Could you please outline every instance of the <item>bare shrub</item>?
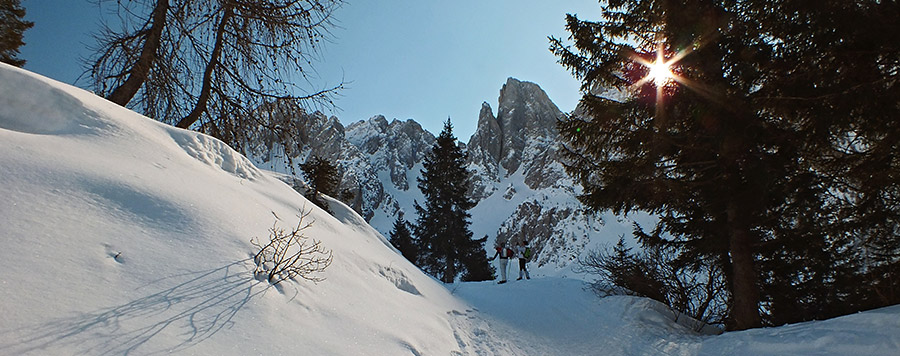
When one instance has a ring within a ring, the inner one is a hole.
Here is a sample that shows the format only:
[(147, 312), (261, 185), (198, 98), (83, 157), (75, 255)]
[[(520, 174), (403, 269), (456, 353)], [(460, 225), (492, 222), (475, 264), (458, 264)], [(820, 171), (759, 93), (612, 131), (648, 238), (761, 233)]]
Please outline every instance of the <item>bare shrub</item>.
[(277, 227), (277, 221), (269, 231), (269, 241), (263, 245), (259, 238), (254, 238), (249, 241), (259, 249), (254, 258), (257, 268), (254, 275), (263, 276), (272, 284), (276, 285), (285, 280), (293, 280), (298, 277), (315, 282), (322, 281), (326, 278), (317, 275), (331, 264), (333, 257), (332, 252), (323, 248), (320, 241), (312, 239), (304, 235), (303, 231), (310, 227), (314, 221), (303, 222), (308, 218), (310, 211), (300, 213), (298, 225), (290, 231)]
[(632, 253), (631, 248), (625, 247), (624, 238), (620, 237), (619, 243), (610, 250), (609, 248), (593, 251), (578, 262), (577, 272), (584, 273), (595, 276), (595, 280), (590, 285), (591, 289), (600, 296), (617, 295), (631, 295), (651, 298), (667, 305), (677, 323), (681, 316), (687, 316), (700, 323), (685, 322), (699, 332), (706, 324), (723, 325), (728, 311), (728, 295), (724, 276), (720, 268), (710, 263), (689, 264), (680, 259), (676, 251), (657, 247), (649, 247), (637, 253)]

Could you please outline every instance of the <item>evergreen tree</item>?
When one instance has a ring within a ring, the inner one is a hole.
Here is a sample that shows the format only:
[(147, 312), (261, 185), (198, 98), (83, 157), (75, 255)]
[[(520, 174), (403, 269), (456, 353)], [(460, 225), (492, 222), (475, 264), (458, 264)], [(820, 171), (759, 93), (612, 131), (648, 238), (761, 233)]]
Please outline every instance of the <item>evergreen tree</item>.
[[(896, 241), (900, 214), (900, 163), (897, 158), (900, 127), (895, 119), (900, 113), (900, 50), (898, 44), (900, 5), (896, 2), (825, 2), (684, 0), (672, 1), (633, 0), (606, 3), (601, 21), (585, 21), (569, 14), (567, 22), (575, 47), (551, 38), (551, 49), (582, 83), (584, 117), (565, 121), (559, 127), (566, 141), (567, 170), (583, 184), (582, 202), (594, 208), (625, 212), (640, 208), (662, 216), (654, 232), (637, 234), (643, 244), (678, 247), (685, 262), (718, 264), (729, 282), (731, 311), (728, 328), (745, 329), (767, 322), (775, 324), (843, 313), (850, 292), (862, 286), (847, 283), (860, 269), (860, 253), (851, 254), (848, 247), (874, 240)], [(626, 95), (624, 99), (601, 94), (612, 89)], [(669, 68), (653, 66), (658, 62), (666, 62)]]
[(20, 67), (24, 66), (26, 61), (16, 57), (19, 53), (19, 49), (24, 43), (23, 41), (24, 31), (34, 26), (33, 22), (24, 20), (25, 13), (25, 9), (21, 7), (20, 0), (0, 0), (0, 62)]
[(416, 264), (419, 255), (417, 244), (412, 235), (410, 228), (410, 224), (403, 218), (403, 212), (399, 213), (391, 231), (389, 241), (393, 246), (399, 250), (404, 257), (412, 263)]
[(485, 253), (484, 245), (487, 240), (487, 235), (486, 235), (480, 239), (474, 240), (475, 245), (465, 251), (464, 264), (466, 268), (461, 278), (462, 281), (478, 281), (493, 280), (495, 277), (495, 269), (493, 265), (491, 265)]
[(469, 228), (470, 210), (476, 204), (467, 194), (471, 181), (471, 174), (466, 168), (466, 157), (452, 132), (452, 126), (448, 118), (433, 148), (425, 156), (423, 164), (422, 175), (418, 180), (418, 186), (425, 198), (424, 207), (415, 202), (415, 206), (418, 216), (415, 228), (415, 234), (418, 238), (420, 251), (419, 266), (426, 272), (446, 283), (452, 283), (461, 273), (469, 280), (486, 280), (493, 276), (486, 276), (484, 271), (489, 269), (483, 246), (484, 241), (472, 239), (472, 233)]
[(328, 161), (315, 155), (299, 166), (306, 176), (310, 189), (305, 196), (315, 204), (326, 211), (331, 212), (326, 203), (319, 198), (320, 193), (333, 197), (337, 197), (338, 189), (340, 178), (337, 167)]

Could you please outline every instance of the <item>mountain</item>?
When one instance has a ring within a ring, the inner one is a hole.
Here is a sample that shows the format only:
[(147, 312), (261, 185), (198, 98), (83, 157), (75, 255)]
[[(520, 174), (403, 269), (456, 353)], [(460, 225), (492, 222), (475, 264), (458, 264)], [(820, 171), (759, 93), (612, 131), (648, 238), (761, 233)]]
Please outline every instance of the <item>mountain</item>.
[[(360, 214), (367, 220), (371, 220), (378, 210), (394, 213), (399, 207), (392, 194), (386, 191), (384, 181), (398, 180), (398, 184), (405, 184), (405, 176), (397, 176), (381, 177), (379, 172), (385, 169), (402, 172), (403, 162), (410, 161), (405, 152), (387, 156), (380, 160), (372, 156), (380, 145), (391, 146), (378, 138), (387, 135), (400, 137), (413, 130), (403, 128), (395, 132), (385, 123), (384, 127), (378, 125), (376, 118), (371, 119), (372, 124), (363, 131), (374, 138), (369, 139), (364, 135), (355, 135), (359, 131), (349, 132), (335, 116), (330, 117), (318, 111), (310, 113), (297, 106), (284, 105), (276, 108), (268, 108), (270, 113), (282, 117), (276, 120), (292, 127), (293, 134), (287, 140), (287, 152), (279, 146), (272, 144), (273, 140), (264, 138), (256, 140), (257, 146), (249, 147), (245, 153), (261, 168), (291, 175), (301, 174), (300, 165), (315, 155), (338, 166), (341, 174), (339, 190), (349, 192), (352, 197), (345, 202)], [(423, 139), (435, 139), (413, 122), (410, 127), (417, 127), (423, 134)]]
[[(473, 194), (480, 202), (473, 210), (479, 232), (489, 235), (489, 240), (512, 241), (529, 240), (535, 251), (536, 267), (551, 266), (548, 270), (565, 269), (588, 248), (609, 239), (601, 231), (603, 225), (598, 218), (585, 210), (575, 198), (579, 191), (577, 185), (566, 174), (560, 160), (560, 138), (555, 124), (566, 117), (537, 84), (509, 78), (500, 91), (496, 117), (487, 102), (482, 104), (477, 127), (467, 146), (470, 157), (470, 168), (474, 173)], [(491, 212), (503, 212), (486, 220)]]
[(498, 113), (495, 118), (487, 101), (482, 106), (478, 121), (478, 127), (467, 145), (470, 155), (471, 167), (476, 171), (477, 183), (474, 190), (476, 199), (482, 199), (493, 193), (490, 185), (520, 172), (530, 189), (542, 189), (556, 186), (569, 185), (559, 163), (558, 147), (559, 135), (555, 124), (566, 116), (552, 102), (544, 91), (536, 84), (509, 78), (500, 91)]
[[(537, 84), (510, 78), (500, 89), (496, 114), (488, 102), (482, 103), (476, 130), (464, 146), (469, 156), (469, 168), (473, 173), (472, 195), (479, 204), (472, 210), (472, 230), (476, 237), (488, 236), (488, 250), (498, 240), (516, 242), (525, 239), (530, 240), (535, 251), (535, 266), (549, 274), (565, 273), (583, 253), (606, 243), (614, 243), (621, 234), (629, 234), (635, 218), (650, 225), (654, 220), (648, 216), (623, 217), (591, 214), (574, 198), (581, 190), (565, 172), (560, 161), (560, 138), (555, 124), (566, 116)], [(342, 172), (341, 189), (353, 193), (354, 198), (345, 201), (384, 235), (388, 235), (397, 214), (405, 214), (407, 220), (415, 220), (413, 203), (423, 199), (416, 185), (424, 155), (435, 142), (435, 136), (413, 120), (388, 120), (380, 114), (344, 127), (336, 117), (329, 117), (319, 112), (309, 113), (297, 108), (280, 113), (290, 117), (299, 132), (290, 146), (297, 148), (287, 153), (272, 149), (270, 144), (254, 150), (253, 159), (262, 168), (295, 174), (299, 164), (314, 155), (336, 162)]]

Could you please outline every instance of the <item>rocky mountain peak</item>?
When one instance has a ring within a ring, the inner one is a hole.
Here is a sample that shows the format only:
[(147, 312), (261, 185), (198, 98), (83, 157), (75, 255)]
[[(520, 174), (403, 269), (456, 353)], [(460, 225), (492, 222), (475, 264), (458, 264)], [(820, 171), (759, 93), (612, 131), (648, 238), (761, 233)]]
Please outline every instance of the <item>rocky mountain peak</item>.
[(366, 154), (376, 170), (385, 170), (390, 173), (391, 183), (399, 190), (404, 191), (410, 189), (410, 184), (407, 173), (415, 164), (423, 159), (425, 154), (434, 143), (435, 137), (413, 120), (402, 121), (395, 119), (389, 123), (384, 116), (378, 115), (367, 120), (354, 123), (347, 127), (347, 140)]
[[(465, 146), (473, 176), (472, 198), (479, 204), (472, 210), (472, 229), (477, 236), (490, 235), (489, 246), (495, 241), (515, 242), (527, 239), (534, 243), (537, 266), (563, 266), (572, 262), (601, 227), (595, 225), (576, 200), (576, 184), (566, 175), (560, 162), (557, 122), (565, 116), (537, 84), (509, 78), (500, 90), (496, 110), (487, 102), (482, 103), (475, 132)], [(435, 136), (413, 120), (390, 120), (381, 114), (343, 127), (337, 119), (320, 113), (308, 114), (301, 111), (292, 115), (299, 125), (296, 148), (286, 152), (269, 152), (262, 158), (284, 155), (288, 162), (301, 163), (314, 154), (337, 163), (342, 171), (341, 190), (352, 193), (353, 199), (347, 202), (381, 232), (387, 236), (398, 213), (414, 211), (414, 203), (423, 196), (416, 186), (424, 156), (434, 146)]]
[(500, 91), (496, 118), (487, 102), (483, 102), (476, 130), (468, 144), (470, 159), (470, 166), (475, 172), (473, 192), (475, 199), (481, 199), (496, 190), (491, 184), (520, 171), (526, 178), (526, 183), (533, 189), (552, 186), (559, 178), (565, 177), (564, 173), (553, 165), (558, 162), (557, 145), (559, 135), (555, 123), (565, 116), (537, 84), (509, 78)]

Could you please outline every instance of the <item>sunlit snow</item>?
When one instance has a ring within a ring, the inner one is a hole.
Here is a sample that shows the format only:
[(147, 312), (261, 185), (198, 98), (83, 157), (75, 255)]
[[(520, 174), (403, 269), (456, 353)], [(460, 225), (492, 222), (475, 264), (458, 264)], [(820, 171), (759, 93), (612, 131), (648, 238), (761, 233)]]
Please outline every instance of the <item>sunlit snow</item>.
[[(900, 307), (891, 307), (830, 320), (719, 335), (699, 335), (675, 321), (670, 312), (656, 302), (632, 297), (597, 298), (584, 288), (583, 275), (546, 271), (536, 278), (499, 285), (492, 282), (441, 284), (409, 263), (360, 217), (339, 202), (331, 201), (334, 217), (317, 208), (269, 172), (260, 169), (216, 139), (152, 121), (85, 91), (0, 63), (0, 237), (0, 355), (198, 354), (203, 355), (768, 355), (797, 354), (838, 355), (893, 355), (900, 347)], [(275, 286), (254, 278), (252, 237), (266, 238), (270, 226), (295, 227), (300, 212), (310, 210), (314, 225), (303, 232), (333, 252), (334, 263), (322, 272), (323, 282), (291, 281)], [(611, 235), (631, 230), (629, 224), (603, 214)], [(474, 213), (476, 229), (490, 208)]]

